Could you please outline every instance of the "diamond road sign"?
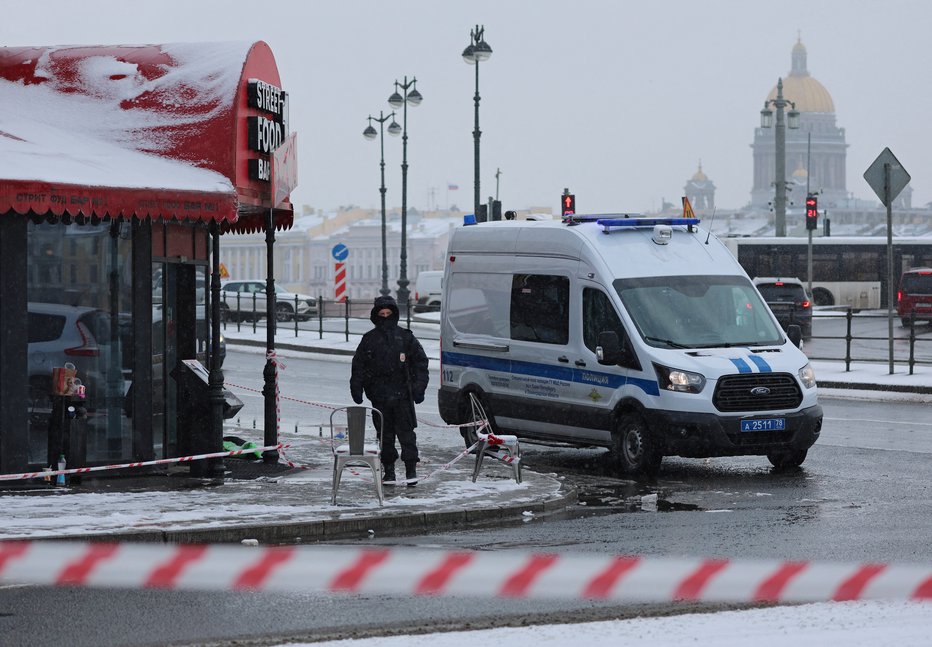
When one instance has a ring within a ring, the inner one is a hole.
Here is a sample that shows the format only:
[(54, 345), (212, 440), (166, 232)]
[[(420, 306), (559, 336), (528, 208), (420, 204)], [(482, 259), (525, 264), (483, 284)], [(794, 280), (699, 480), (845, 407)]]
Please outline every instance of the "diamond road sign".
[[(910, 181), (911, 177), (899, 162), (889, 148), (885, 148), (865, 172), (863, 176), (884, 205), (888, 207)], [(888, 163), (890, 169), (889, 178), (889, 191), (885, 193), (884, 167)]]

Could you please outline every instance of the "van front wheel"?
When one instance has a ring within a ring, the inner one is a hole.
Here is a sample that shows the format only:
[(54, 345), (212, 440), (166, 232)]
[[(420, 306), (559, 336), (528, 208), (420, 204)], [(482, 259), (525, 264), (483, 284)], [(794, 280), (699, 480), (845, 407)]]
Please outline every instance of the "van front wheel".
[(612, 435), (612, 446), (611, 450), (615, 464), (624, 474), (639, 474), (654, 475), (659, 471), (662, 459), (662, 453), (658, 450), (647, 426), (642, 417), (636, 414), (628, 414), (621, 420)]
[(807, 456), (807, 449), (792, 450), (775, 452), (771, 452), (766, 455), (768, 459), (777, 471), (784, 471), (799, 468), (805, 460)]

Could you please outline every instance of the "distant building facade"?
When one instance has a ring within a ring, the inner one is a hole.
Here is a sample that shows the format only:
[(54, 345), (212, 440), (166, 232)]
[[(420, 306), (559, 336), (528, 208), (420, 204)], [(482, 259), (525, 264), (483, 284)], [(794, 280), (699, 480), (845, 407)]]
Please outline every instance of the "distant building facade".
[[(292, 230), (277, 233), (274, 259), (276, 283), (284, 288), (330, 300), (335, 296), (335, 260), (332, 255), (333, 246), (341, 243), (350, 250), (344, 263), (347, 272), (346, 293), (351, 300), (369, 300), (378, 295), (382, 284), (382, 237), (381, 212), (374, 209), (344, 208), (336, 211), (315, 213), (296, 218)], [(462, 224), (462, 213), (449, 211), (423, 212), (408, 210), (406, 248), (407, 254), (406, 274), (413, 299), (413, 286), (420, 271), (443, 269), (449, 234), (453, 227)], [(222, 240), (224, 262), (232, 279), (266, 278), (266, 247), (263, 233)], [(397, 292), (400, 273), (401, 232), (400, 212), (394, 211), (387, 214), (386, 239), (387, 286), (393, 296)]]
[(684, 188), (684, 194), (689, 200), (695, 211), (700, 215), (705, 215), (711, 213), (715, 208), (715, 184), (703, 173), (701, 161), (697, 171), (686, 184)]
[[(786, 129), (786, 148), (784, 176), (788, 182), (787, 207), (801, 206), (805, 200), (807, 182), (810, 191), (820, 191), (820, 206), (830, 207), (841, 206), (849, 196), (846, 186), (846, 156), (848, 144), (845, 139), (845, 129), (837, 126), (834, 102), (828, 90), (810, 74), (807, 68), (807, 50), (800, 40), (793, 47), (791, 57), (791, 72), (783, 80), (783, 98), (795, 103), (795, 108), (800, 112), (799, 129)], [(768, 211), (774, 198), (775, 177), (775, 128), (759, 128), (755, 129), (753, 144), (753, 185), (751, 195), (751, 206), (753, 210)], [(767, 101), (774, 99), (777, 91), (776, 84), (767, 96)]]

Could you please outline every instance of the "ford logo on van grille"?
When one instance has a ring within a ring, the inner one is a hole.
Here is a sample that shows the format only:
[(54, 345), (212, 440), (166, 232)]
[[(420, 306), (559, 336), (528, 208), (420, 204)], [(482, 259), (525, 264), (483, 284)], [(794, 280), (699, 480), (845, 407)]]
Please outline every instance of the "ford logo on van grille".
[(758, 386), (750, 390), (751, 395), (762, 396), (769, 395), (771, 392), (770, 388), (762, 386)]

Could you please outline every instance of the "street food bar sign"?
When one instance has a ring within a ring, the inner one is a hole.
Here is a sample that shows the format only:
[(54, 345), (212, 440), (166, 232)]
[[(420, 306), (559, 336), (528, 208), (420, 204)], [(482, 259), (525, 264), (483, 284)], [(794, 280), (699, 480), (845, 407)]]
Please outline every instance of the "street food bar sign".
[(282, 89), (263, 81), (254, 79), (248, 82), (248, 105), (266, 114), (257, 116), (247, 117), (248, 129), (248, 145), (251, 150), (261, 153), (263, 157), (248, 160), (250, 179), (266, 182), (271, 182), (271, 154), (284, 141), (288, 134), (288, 95)]

